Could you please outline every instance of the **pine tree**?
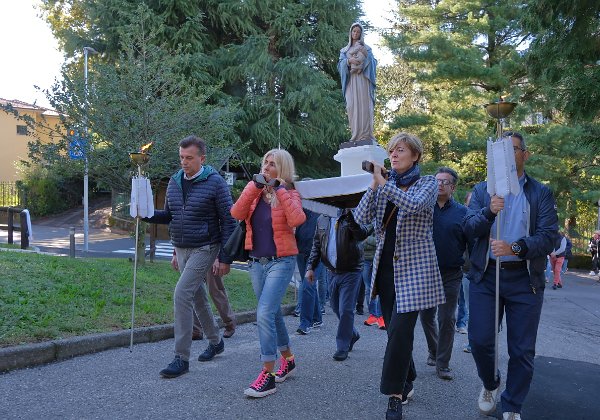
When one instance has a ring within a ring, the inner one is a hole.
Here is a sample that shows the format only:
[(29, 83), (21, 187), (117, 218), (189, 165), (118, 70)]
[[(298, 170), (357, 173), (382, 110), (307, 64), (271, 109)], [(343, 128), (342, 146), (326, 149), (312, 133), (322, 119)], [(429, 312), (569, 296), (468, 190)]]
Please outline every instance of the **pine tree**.
[(600, 2), (593, 0), (531, 0), (527, 5), (523, 21), (526, 28), (532, 31), (534, 38), (528, 52), (527, 60), (530, 77), (545, 91), (549, 106), (564, 112), (571, 118), (577, 120), (598, 120), (600, 113)]
[[(417, 132), (425, 142), (429, 159), (441, 163), (453, 163), (470, 184), (483, 178), (485, 169), (484, 151), (486, 138), (494, 133), (494, 124), (486, 114), (482, 106), (503, 96), (508, 100), (519, 101), (528, 94), (524, 61), (519, 51), (526, 43), (528, 36), (519, 26), (519, 2), (511, 0), (490, 2), (455, 0), (430, 1), (426, 0), (399, 0), (397, 18), (391, 33), (385, 35), (386, 42), (398, 59), (408, 64), (413, 75), (416, 88), (423, 101), (422, 111), (398, 116), (392, 126)], [(526, 112), (523, 106), (514, 115)]]

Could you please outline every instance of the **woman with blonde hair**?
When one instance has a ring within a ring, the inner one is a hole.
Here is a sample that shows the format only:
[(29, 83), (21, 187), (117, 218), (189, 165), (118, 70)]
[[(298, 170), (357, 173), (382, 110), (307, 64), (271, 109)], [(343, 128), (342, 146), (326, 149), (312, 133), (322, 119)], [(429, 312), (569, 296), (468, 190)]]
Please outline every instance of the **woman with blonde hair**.
[(421, 176), (418, 163), (423, 153), (422, 143), (416, 136), (406, 133), (398, 133), (389, 141), (387, 148), (392, 170), (382, 175), (382, 167), (374, 162), (373, 184), (366, 191), (354, 213), (357, 223), (374, 223), (377, 241), (371, 281), (372, 297), (379, 296), (388, 336), (381, 377), (380, 392), (390, 396), (386, 416), (388, 420), (402, 419), (402, 407), (414, 393), (413, 382), (417, 377), (412, 355), (415, 324), (420, 311), (445, 303), (445, 296), (433, 239), (433, 213), (438, 193), (438, 183), (434, 176)]
[[(231, 215), (238, 220), (245, 220), (247, 229), (244, 248), (250, 252), (249, 270), (254, 292), (257, 298), (257, 324), (263, 368), (255, 381), (243, 393), (249, 397), (260, 398), (276, 392), (275, 383), (285, 381), (295, 370), (295, 360), (290, 347), (289, 337), (283, 318), (280, 306), (294, 271), (298, 250), (293, 229), (305, 222), (306, 217), (302, 208), (300, 194), (293, 188), (294, 162), (292, 157), (286, 150), (272, 149), (265, 154), (262, 161), (261, 173), (256, 175), (245, 187), (240, 197), (231, 209)], [(274, 372), (278, 349), (281, 354), (279, 369)]]

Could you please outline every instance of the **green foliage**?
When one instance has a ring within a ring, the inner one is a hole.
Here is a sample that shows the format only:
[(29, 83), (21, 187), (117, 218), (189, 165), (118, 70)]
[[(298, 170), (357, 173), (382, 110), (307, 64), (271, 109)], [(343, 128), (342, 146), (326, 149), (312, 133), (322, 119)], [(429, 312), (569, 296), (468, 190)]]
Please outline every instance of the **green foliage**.
[[(396, 57), (396, 66), (404, 75), (404, 90), (410, 98), (411, 108), (398, 109), (395, 115), (388, 115), (390, 129), (411, 131), (420, 136), (424, 143), (426, 151), (425, 159), (437, 162), (447, 161), (469, 169), (468, 180), (483, 179), (485, 165), (475, 164), (488, 136), (493, 134), (493, 128), (485, 124), (488, 120), (482, 105), (503, 95), (516, 98), (522, 94), (520, 83), (526, 73), (523, 61), (517, 50), (526, 39), (526, 35), (518, 26), (514, 1), (498, 3), (471, 2), (457, 0), (432, 3), (428, 1), (400, 1), (397, 20), (391, 32), (384, 35), (384, 39)], [(389, 82), (383, 80), (385, 91)]]
[[(485, 140), (496, 135), (495, 122), (485, 112), (482, 105), (502, 97), (518, 103), (518, 107), (505, 122), (505, 127), (524, 130), (532, 156), (526, 167), (528, 172), (551, 187), (557, 198), (559, 214), (566, 227), (577, 228), (579, 219), (586, 220), (594, 213), (587, 204), (597, 201), (600, 194), (598, 179), (600, 149), (597, 119), (590, 123), (578, 123), (575, 119), (591, 118), (598, 113), (598, 65), (592, 65), (599, 56), (598, 27), (598, 3), (586, 0), (576, 2), (540, 0), (529, 2), (518, 0), (488, 2), (461, 0), (400, 0), (393, 29), (383, 37), (395, 56), (395, 63), (385, 74), (398, 76), (380, 79), (385, 102), (392, 97), (400, 106), (387, 108), (379, 119), (379, 131), (404, 130), (413, 132), (421, 137), (425, 145), (424, 168), (434, 168), (442, 164), (455, 168), (461, 177), (457, 196), (461, 199), (466, 191), (486, 176)], [(539, 117), (543, 117), (544, 125), (530, 125)], [(403, 106), (406, 99), (410, 106)]]
[[(224, 138), (240, 150), (255, 157), (278, 145), (288, 149), (295, 157), (302, 176), (331, 172), (336, 166), (329, 157), (334, 154), (339, 143), (347, 139), (347, 122), (336, 66), (340, 48), (346, 43), (348, 27), (358, 18), (360, 11), (357, 0), (316, 0), (309, 2), (291, 2), (283, 0), (265, 0), (240, 2), (236, 0), (169, 1), (165, 2), (122, 0), (98, 1), (88, 0), (47, 0), (43, 6), (46, 17), (68, 57), (73, 57), (85, 46), (92, 46), (103, 53), (103, 59), (110, 65), (118, 65), (122, 52), (127, 51), (128, 35), (136, 21), (133, 16), (144, 15), (145, 29), (153, 34), (150, 44), (159, 46), (174, 55), (187, 55), (178, 67), (163, 74), (184, 79), (204, 92), (207, 104), (237, 107), (236, 113), (227, 116), (236, 123), (234, 135), (227, 133), (228, 127), (214, 127), (214, 131), (225, 131)], [(96, 79), (107, 69), (95, 65)], [(98, 115), (89, 115), (89, 123), (93, 124)], [(124, 99), (114, 94), (116, 102)], [(159, 69), (154, 75), (159, 76), (163, 69)], [(70, 74), (77, 71), (71, 65)], [(179, 111), (194, 109), (188, 106)], [(173, 133), (165, 132), (165, 139)], [(198, 115), (211, 115), (209, 111)], [(101, 89), (96, 80), (96, 89)]]
[(540, 86), (546, 95), (549, 106), (563, 111), (572, 118), (586, 120), (597, 120), (600, 110), (600, 43), (598, 35), (600, 31), (600, 2), (593, 0), (532, 0), (527, 3), (523, 20), (524, 26), (533, 33), (534, 37), (528, 52), (527, 61), (530, 78)]
[(24, 197), (25, 205), (34, 217), (44, 216), (58, 213), (78, 205), (81, 200), (83, 185), (82, 179), (61, 172), (59, 168), (45, 168), (36, 166), (32, 166), (21, 171), (23, 179), (18, 182), (19, 193)]
[[(56, 84), (49, 96), (52, 105), (59, 112), (89, 129), (89, 146), (88, 150), (90, 174), (100, 185), (120, 191), (128, 191), (133, 168), (127, 152), (137, 151), (142, 145), (153, 142), (151, 164), (144, 170), (155, 182), (172, 173), (178, 168), (178, 141), (191, 133), (199, 133), (212, 147), (227, 145), (238, 141), (233, 129), (236, 118), (236, 108), (217, 98), (218, 85), (192, 81), (180, 71), (192, 61), (201, 61), (203, 56), (186, 53), (183, 47), (173, 50), (157, 43), (165, 29), (147, 7), (140, 5), (133, 16), (122, 11), (118, 15), (128, 19), (130, 23), (117, 28), (122, 49), (113, 54), (113, 61), (90, 56), (89, 88), (86, 101), (85, 83), (77, 72), (74, 77), (66, 70), (62, 82)], [(40, 160), (67, 166), (80, 165), (80, 162), (70, 162), (66, 153), (67, 144), (65, 140), (51, 145), (36, 144), (32, 150)], [(196, 74), (202, 70), (199, 66), (195, 66)], [(202, 78), (207, 80), (206, 71)]]
[[(0, 265), (3, 269), (3, 275), (0, 279), (0, 317), (3, 321), (0, 325), (0, 347), (130, 328), (133, 266), (125, 259), (72, 259), (46, 255), (0, 252)], [(138, 267), (136, 303), (136, 327), (173, 323), (173, 310), (172, 295), (178, 276), (166, 261)], [(236, 312), (255, 309), (256, 301), (247, 272), (233, 270), (224, 279), (232, 308)], [(291, 302), (294, 294), (290, 291), (285, 299), (285, 303)]]

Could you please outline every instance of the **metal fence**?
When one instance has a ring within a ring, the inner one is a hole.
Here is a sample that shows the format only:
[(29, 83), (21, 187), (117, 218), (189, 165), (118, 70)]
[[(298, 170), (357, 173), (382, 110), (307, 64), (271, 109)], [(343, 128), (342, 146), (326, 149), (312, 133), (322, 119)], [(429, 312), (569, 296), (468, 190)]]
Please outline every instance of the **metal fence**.
[(19, 191), (15, 182), (0, 181), (0, 206), (24, 207), (24, 201)]
[(130, 219), (130, 193), (125, 193), (113, 192), (111, 202), (112, 212), (112, 216), (121, 218), (126, 219)]

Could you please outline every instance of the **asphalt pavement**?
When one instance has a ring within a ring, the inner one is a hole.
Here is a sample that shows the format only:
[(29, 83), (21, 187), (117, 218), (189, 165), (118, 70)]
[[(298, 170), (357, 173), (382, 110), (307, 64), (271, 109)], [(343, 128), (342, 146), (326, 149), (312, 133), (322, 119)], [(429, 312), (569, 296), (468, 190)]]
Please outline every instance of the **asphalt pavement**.
[[(295, 375), (278, 386), (275, 394), (262, 399), (248, 399), (242, 392), (258, 374), (261, 366), (256, 326), (252, 323), (239, 325), (234, 336), (225, 340), (225, 352), (209, 362), (191, 361), (189, 373), (175, 379), (163, 379), (157, 373), (172, 360), (173, 339), (136, 345), (131, 354), (128, 348), (119, 348), (46, 365), (0, 374), (0, 419), (189, 419), (383, 419), (387, 398), (379, 393), (379, 382), (386, 337), (385, 331), (362, 325), (365, 316), (357, 316), (355, 321), (361, 337), (345, 362), (334, 362), (336, 319), (328, 307), (323, 328), (312, 330), (308, 336), (294, 335), (299, 319), (285, 317), (297, 363)], [(530, 393), (523, 410), (523, 419), (598, 419), (600, 411), (600, 400), (597, 395), (600, 372), (600, 283), (586, 273), (569, 271), (564, 277), (565, 288), (557, 290), (546, 289), (537, 345), (536, 371)], [(468, 341), (466, 335), (457, 334), (451, 364), (455, 377), (453, 381), (443, 381), (436, 376), (434, 368), (426, 365), (427, 347), (419, 322), (415, 331), (414, 358), (418, 373), (414, 397), (404, 409), (405, 419), (485, 419), (477, 411), (477, 396), (481, 386), (471, 355), (461, 351)], [(504, 378), (508, 358), (504, 331), (500, 343), (500, 368)], [(204, 350), (207, 341), (193, 341), (192, 353), (196, 356)]]

